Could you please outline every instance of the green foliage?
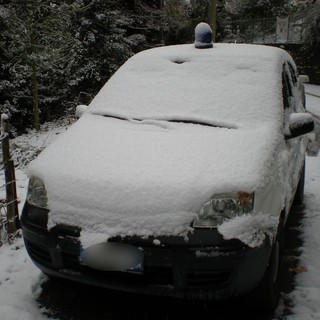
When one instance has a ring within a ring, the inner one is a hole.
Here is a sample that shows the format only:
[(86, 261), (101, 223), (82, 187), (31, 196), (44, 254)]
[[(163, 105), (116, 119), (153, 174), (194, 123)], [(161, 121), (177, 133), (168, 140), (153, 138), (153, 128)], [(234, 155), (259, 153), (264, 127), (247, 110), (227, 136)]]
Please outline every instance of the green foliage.
[(170, 0), (165, 2), (165, 12), (167, 24), (167, 31), (165, 35), (165, 40), (166, 44), (190, 43), (194, 41), (194, 30), (197, 24), (201, 22), (209, 23), (209, 7), (212, 0), (192, 0), (188, 1), (180, 0)]
[(8, 112), (12, 115), (11, 122), (20, 131), (32, 126), (33, 113), (36, 113), (36, 107), (39, 106), (40, 121), (44, 122), (74, 111), (75, 105), (88, 103), (102, 86), (124, 61), (136, 52), (158, 44), (160, 40), (160, 34), (164, 20), (158, 6), (159, 2), (155, 1), (69, 0), (60, 1), (56, 0), (15, 0), (7, 1), (1, 0), (0, 5), (0, 26), (2, 30), (0, 37), (0, 57), (2, 62), (0, 70), (0, 112)]
[[(1, 110), (12, 114), (12, 119), (17, 127), (30, 125), (31, 119), (34, 118), (34, 126), (39, 129), (39, 113), (37, 109), (39, 105), (42, 112), (42, 118), (48, 117), (50, 109), (54, 107), (54, 102), (56, 90), (53, 79), (61, 76), (64, 72), (66, 58), (70, 53), (75, 44), (68, 30), (70, 23), (68, 15), (72, 7), (58, 1), (38, 0), (14, 0), (7, 4), (0, 6), (1, 12), (5, 12), (5, 16), (0, 15), (1, 24), (5, 27), (1, 37), (0, 46), (3, 59), (2, 71), (7, 75), (1, 83), (5, 90), (1, 95)], [(51, 101), (46, 100), (50, 95)]]
[(165, 35), (166, 44), (172, 44), (185, 43), (187, 38), (189, 41), (190, 39), (191, 30), (189, 20), (189, 11), (190, 7), (185, 1), (181, 0), (172, 0), (166, 2), (165, 7), (165, 11), (168, 25), (168, 29)]

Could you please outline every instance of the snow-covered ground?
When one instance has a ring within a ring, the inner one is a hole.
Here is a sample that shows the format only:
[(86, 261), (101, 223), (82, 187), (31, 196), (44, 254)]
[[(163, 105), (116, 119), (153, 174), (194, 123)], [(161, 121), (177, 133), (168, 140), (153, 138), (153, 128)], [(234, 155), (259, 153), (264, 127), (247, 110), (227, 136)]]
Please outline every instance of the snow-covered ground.
[[(305, 215), (302, 221), (302, 230), (303, 246), (301, 250), (300, 264), (302, 272), (297, 274), (295, 280), (295, 289), (290, 293), (288, 298), (292, 301), (292, 315), (284, 317), (281, 314), (281, 307), (277, 313), (276, 319), (287, 319), (291, 320), (300, 319), (306, 320), (311, 319), (320, 319), (320, 305), (318, 301), (320, 294), (320, 170), (320, 155), (312, 157), (307, 157), (307, 169), (305, 189)], [(36, 298), (41, 291), (41, 282), (43, 278), (40, 271), (35, 267), (26, 253), (22, 239), (18, 239), (13, 245), (4, 244), (0, 249), (0, 320), (29, 320), (47, 319), (43, 309), (39, 309)], [(14, 156), (16, 163), (19, 167), (16, 173), (20, 212), (26, 195), (27, 183), (27, 178), (23, 170), (24, 164), (34, 157), (62, 131), (67, 127), (69, 123), (63, 123), (57, 126), (49, 126), (40, 133), (31, 132), (27, 135), (21, 136), (13, 140), (13, 149), (17, 151)], [(307, 109), (318, 117), (320, 122), (320, 86), (306, 85), (306, 92), (312, 94), (307, 96)], [(0, 172), (0, 182), (2, 186), (4, 179), (3, 172)], [(20, 147), (14, 148), (14, 144)]]
[[(306, 171), (307, 170), (305, 189), (305, 214), (302, 223), (302, 233), (303, 247), (301, 248), (300, 265), (305, 272), (297, 273), (295, 280), (296, 284), (295, 289), (290, 295), (293, 306), (292, 310), (293, 314), (289, 320), (298, 320), (320, 319), (320, 306), (319, 302), (320, 292), (320, 235), (319, 231), (320, 227), (320, 157), (318, 153), (318, 157), (307, 157)], [(316, 120), (320, 123), (320, 87), (313, 85), (306, 85), (307, 101), (307, 109), (317, 117)]]
[[(48, 319), (39, 308), (36, 302), (36, 298), (39, 293), (42, 276), (38, 269), (32, 263), (26, 252), (22, 238), (18, 238), (13, 245), (5, 243), (0, 247), (0, 320), (15, 320), (22, 319), (27, 320)], [(12, 155), (18, 168), (15, 173), (17, 182), (17, 191), (19, 202), (19, 212), (21, 212), (26, 195), (28, 179), (23, 169), (24, 165), (32, 159), (44, 148), (55, 139), (58, 134), (66, 129), (70, 121), (64, 121), (58, 125), (50, 124), (44, 127), (43, 132), (37, 133), (31, 130), (28, 134), (18, 137), (11, 142)], [(4, 185), (4, 174), (2, 169), (0, 172), (0, 185)], [(0, 188), (0, 196), (4, 192), (3, 188)]]

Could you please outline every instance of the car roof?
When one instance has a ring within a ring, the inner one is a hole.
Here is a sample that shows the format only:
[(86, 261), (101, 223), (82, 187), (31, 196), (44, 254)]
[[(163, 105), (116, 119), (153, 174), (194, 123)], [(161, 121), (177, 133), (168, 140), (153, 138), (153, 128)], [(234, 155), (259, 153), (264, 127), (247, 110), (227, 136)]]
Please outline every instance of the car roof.
[(283, 63), (288, 60), (294, 64), (289, 54), (278, 48), (258, 45), (236, 44), (214, 44), (213, 48), (207, 49), (196, 49), (193, 44), (162, 47), (143, 51), (129, 59), (114, 75), (100, 91), (90, 104), (88, 111), (94, 114), (111, 115), (139, 119), (177, 120), (207, 122), (214, 125), (233, 128), (240, 127), (248, 127), (272, 120), (279, 121), (281, 114), (282, 94), (281, 85), (281, 72)]

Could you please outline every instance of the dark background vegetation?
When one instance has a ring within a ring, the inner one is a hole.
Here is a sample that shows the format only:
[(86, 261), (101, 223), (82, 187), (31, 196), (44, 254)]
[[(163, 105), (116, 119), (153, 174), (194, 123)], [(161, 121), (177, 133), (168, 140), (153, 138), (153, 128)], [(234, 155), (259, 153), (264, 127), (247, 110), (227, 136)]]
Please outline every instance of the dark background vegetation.
[[(88, 104), (103, 85), (128, 58), (138, 52), (157, 46), (193, 42), (194, 28), (200, 21), (209, 22), (210, 0), (88, 0), (0, 0), (0, 112), (9, 113), (14, 130), (18, 134), (32, 127), (39, 129), (41, 123), (57, 119), (74, 113), (75, 105)], [(320, 4), (316, 1), (266, 0), (247, 0), (237, 1), (217, 0), (217, 41), (227, 41), (226, 32), (232, 22), (238, 20), (247, 20), (289, 15), (301, 11), (308, 20), (304, 33), (304, 41), (301, 45), (284, 48), (291, 52), (297, 62), (301, 72), (309, 75), (312, 83), (320, 84)]]

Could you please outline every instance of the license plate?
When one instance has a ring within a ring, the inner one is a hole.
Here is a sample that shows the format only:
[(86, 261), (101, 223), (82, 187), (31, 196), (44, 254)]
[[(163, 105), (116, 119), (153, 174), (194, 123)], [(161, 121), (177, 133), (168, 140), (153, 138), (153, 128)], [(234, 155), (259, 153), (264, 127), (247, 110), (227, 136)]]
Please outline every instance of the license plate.
[(83, 264), (97, 270), (106, 271), (119, 271), (124, 272), (143, 273), (144, 255), (142, 250), (133, 246), (126, 244), (109, 242), (111, 243), (101, 243), (93, 245), (83, 250), (80, 255), (80, 259)]

